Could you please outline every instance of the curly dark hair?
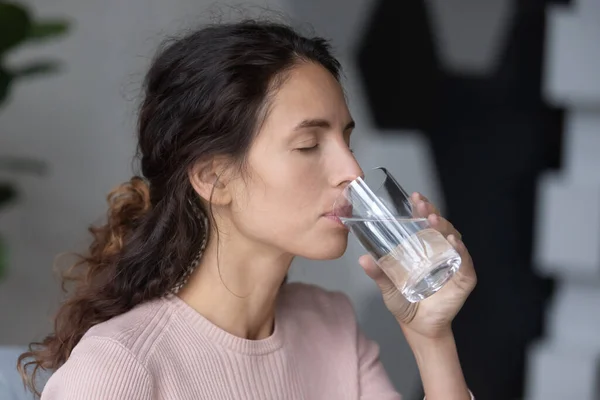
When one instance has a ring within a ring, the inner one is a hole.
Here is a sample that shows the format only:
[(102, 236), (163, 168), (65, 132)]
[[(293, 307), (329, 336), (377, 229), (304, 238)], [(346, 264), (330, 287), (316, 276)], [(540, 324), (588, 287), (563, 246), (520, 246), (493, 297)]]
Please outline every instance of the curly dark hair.
[[(89, 228), (94, 239), (86, 255), (79, 256), (77, 263), (63, 274), (63, 289), (69, 294), (55, 316), (53, 332), (40, 342), (31, 344), (28, 351), (19, 357), (18, 368), (27, 386), (39, 397), (34, 378), (40, 369), (54, 371), (66, 362), (73, 349), (89, 328), (124, 313), (141, 303), (163, 296), (182, 283), (208, 234), (209, 226), (198, 218), (198, 210), (208, 217), (211, 211), (200, 202), (189, 181), (188, 171), (196, 162), (218, 156), (227, 156), (242, 168), (248, 150), (267, 113), (272, 96), (292, 68), (300, 63), (317, 62), (340, 81), (340, 64), (332, 55), (328, 41), (318, 37), (306, 38), (284, 24), (250, 20), (234, 23), (211, 25), (166, 43), (155, 58), (144, 81), (144, 96), (139, 113), (138, 130), (138, 154), (141, 164), (141, 174), (113, 190), (108, 197), (109, 207), (106, 224)], [(70, 283), (71, 289), (65, 290), (65, 283)]]

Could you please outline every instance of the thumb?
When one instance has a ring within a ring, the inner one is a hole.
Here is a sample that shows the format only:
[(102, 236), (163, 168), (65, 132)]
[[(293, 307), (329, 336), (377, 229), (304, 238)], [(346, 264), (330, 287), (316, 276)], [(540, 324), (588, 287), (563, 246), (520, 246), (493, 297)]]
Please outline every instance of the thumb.
[(365, 254), (359, 258), (359, 263), (364, 270), (367, 275), (377, 284), (381, 291), (383, 295), (389, 294), (397, 290), (395, 286), (392, 282), (376, 263), (371, 255)]

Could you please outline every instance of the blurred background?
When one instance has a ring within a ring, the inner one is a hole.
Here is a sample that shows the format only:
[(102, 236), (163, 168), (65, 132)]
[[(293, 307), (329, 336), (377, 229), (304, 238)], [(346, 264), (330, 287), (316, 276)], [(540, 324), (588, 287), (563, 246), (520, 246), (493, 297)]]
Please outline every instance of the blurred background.
[[(141, 80), (157, 45), (166, 37), (217, 19), (226, 21), (242, 17), (279, 14), (302, 30), (330, 38), (345, 69), (345, 86), (357, 127), (353, 147), (364, 168), (385, 164), (409, 191), (421, 191), (437, 204), (460, 230), (474, 258), (479, 277), (479, 285), (453, 324), (466, 379), (478, 399), (600, 400), (600, 90), (600, 0), (276, 0), (237, 3), (200, 0), (22, 0), (0, 3), (0, 400), (27, 399), (13, 365), (23, 346), (48, 334), (61, 293), (52, 265), (59, 252), (85, 250), (88, 225), (103, 218), (107, 191), (131, 177), (136, 114)], [(423, 398), (415, 362), (398, 326), (385, 309), (377, 289), (356, 263), (362, 250), (353, 239), (344, 258), (326, 264), (296, 259), (290, 279), (315, 283), (350, 294), (364, 330), (381, 345), (381, 357), (395, 385), (407, 400)]]

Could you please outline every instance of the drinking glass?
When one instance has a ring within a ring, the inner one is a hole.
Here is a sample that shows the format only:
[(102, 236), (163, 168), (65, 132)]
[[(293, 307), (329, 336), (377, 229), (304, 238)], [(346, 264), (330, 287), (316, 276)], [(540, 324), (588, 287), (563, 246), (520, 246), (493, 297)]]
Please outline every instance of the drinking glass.
[(334, 204), (334, 213), (354, 235), (407, 300), (411, 302), (418, 302), (437, 292), (455, 273), (460, 267), (461, 257), (441, 233), (431, 227), (427, 219), (416, 216), (410, 196), (384, 167), (378, 167), (366, 173), (364, 179), (360, 177), (352, 181), (344, 190)]

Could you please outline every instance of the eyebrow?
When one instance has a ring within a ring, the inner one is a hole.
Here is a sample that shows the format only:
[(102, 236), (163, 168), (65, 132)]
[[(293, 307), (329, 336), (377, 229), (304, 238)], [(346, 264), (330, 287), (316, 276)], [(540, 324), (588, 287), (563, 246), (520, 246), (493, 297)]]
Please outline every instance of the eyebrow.
[[(320, 128), (331, 129), (331, 123), (324, 119), (306, 119), (299, 124), (293, 129), (296, 131), (307, 128)], [(344, 131), (355, 128), (355, 121), (352, 120), (344, 126)]]

